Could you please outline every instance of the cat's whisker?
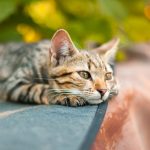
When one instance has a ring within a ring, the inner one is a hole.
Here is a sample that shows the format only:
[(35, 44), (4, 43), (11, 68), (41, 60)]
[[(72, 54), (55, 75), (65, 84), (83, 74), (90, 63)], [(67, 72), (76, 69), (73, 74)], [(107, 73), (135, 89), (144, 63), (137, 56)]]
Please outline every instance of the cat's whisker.
[(48, 90), (49, 93), (72, 93), (70, 91), (66, 91), (60, 90), (61, 91), (57, 90)]
[(83, 97), (85, 99), (90, 95), (94, 93), (92, 92), (81, 90), (79, 91), (75, 89), (70, 89), (72, 90), (66, 89), (49, 89), (48, 92), (52, 94), (58, 94), (71, 95), (75, 95)]
[[(48, 92), (55, 93), (53, 92), (58, 93), (71, 93), (69, 94), (74, 93), (76, 92), (74, 91), (69, 90), (71, 91), (67, 90), (69, 91), (66, 90), (48, 90)], [(79, 92), (78, 91), (78, 93), (79, 93)]]
[(60, 91), (64, 91), (69, 89), (48, 89), (51, 91), (51, 90), (54, 91), (52, 90)]
[[(74, 89), (49, 89), (49, 92), (48, 90), (49, 94), (54, 94), (55, 96), (62, 95), (71, 95), (80, 96), (81, 97), (87, 101), (91, 100), (91, 98), (88, 98), (89, 96), (93, 94), (93, 92), (86, 90), (79, 90), (81, 91)], [(109, 90), (108, 90), (109, 92), (111, 91)]]
[(81, 92), (88, 93), (92, 93), (92, 92), (81, 90), (80, 91), (75, 89), (49, 89), (49, 91), (66, 91), (71, 92), (69, 91), (73, 92), (71, 91)]
[(48, 91), (49, 94), (61, 94), (70, 95), (68, 94), (77, 95), (84, 95), (82, 93), (80, 94), (79, 92), (77, 93), (73, 91), (69, 90), (71, 91), (65, 91), (61, 90), (63, 91), (53, 90)]

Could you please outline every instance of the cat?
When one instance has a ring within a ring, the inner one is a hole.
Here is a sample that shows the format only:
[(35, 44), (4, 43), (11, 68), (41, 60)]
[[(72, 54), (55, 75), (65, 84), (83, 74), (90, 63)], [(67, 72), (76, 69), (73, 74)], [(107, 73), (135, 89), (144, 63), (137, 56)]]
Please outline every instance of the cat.
[(1, 99), (10, 101), (27, 103), (44, 104), (58, 104), (70, 106), (81, 106), (87, 104), (98, 104), (108, 99), (113, 96), (117, 95), (118, 91), (117, 83), (111, 65), (116, 53), (119, 41), (118, 39), (114, 39), (110, 41), (95, 49), (86, 51), (84, 50), (79, 51), (75, 46), (72, 41), (68, 32), (63, 29), (58, 29), (50, 41), (46, 40), (38, 43), (30, 44), (25, 44), (15, 45), (15, 47), (11, 48), (11, 44), (6, 46), (0, 46), (0, 95)]

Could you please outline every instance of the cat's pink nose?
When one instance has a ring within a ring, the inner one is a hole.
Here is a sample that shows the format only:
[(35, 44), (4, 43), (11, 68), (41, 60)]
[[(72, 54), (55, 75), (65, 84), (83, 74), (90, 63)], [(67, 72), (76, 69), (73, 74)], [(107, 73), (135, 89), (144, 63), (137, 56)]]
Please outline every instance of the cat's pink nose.
[(96, 90), (103, 96), (106, 92), (108, 90), (105, 89), (99, 89), (101, 90)]

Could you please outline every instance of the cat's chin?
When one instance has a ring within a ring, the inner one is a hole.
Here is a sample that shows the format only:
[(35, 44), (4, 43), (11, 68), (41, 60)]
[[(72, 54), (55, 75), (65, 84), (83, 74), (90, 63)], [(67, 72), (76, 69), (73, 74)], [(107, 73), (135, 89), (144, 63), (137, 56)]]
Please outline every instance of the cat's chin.
[(107, 91), (102, 98), (102, 101), (105, 101), (109, 98), (110, 92), (108, 89)]
[(94, 99), (86, 101), (90, 104), (99, 104), (103, 102), (103, 100), (101, 99)]

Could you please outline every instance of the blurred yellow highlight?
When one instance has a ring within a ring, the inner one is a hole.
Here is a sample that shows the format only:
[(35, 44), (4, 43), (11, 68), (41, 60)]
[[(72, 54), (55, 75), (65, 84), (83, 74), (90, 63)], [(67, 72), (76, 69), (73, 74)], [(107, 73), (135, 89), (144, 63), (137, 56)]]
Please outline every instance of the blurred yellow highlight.
[(39, 41), (41, 38), (40, 34), (37, 32), (31, 27), (25, 24), (20, 24), (18, 25), (17, 26), (17, 31), (23, 36), (23, 40), (28, 43), (33, 42)]
[(33, 2), (25, 7), (25, 12), (38, 24), (55, 30), (56, 29), (64, 26), (65, 24), (65, 20), (62, 14), (57, 10), (56, 5), (54, 0), (45, 0), (41, 1)]
[(145, 6), (144, 11), (145, 16), (149, 19), (150, 19), (150, 5), (146, 5), (148, 6)]

